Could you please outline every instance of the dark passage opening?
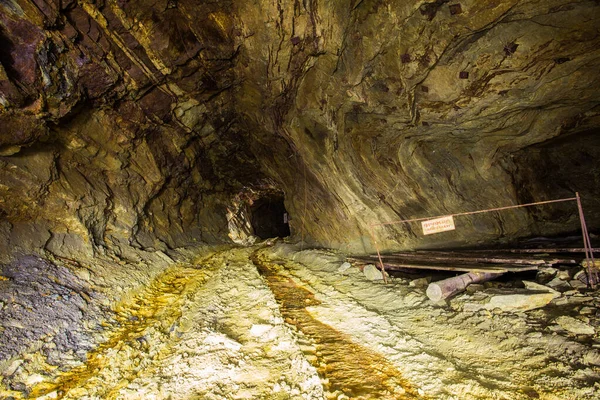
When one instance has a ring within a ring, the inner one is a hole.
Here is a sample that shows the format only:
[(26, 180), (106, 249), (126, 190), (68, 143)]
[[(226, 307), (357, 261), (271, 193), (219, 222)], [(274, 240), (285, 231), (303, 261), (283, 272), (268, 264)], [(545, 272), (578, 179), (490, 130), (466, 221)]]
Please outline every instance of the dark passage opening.
[(266, 239), (276, 237), (285, 237), (290, 236), (290, 230), (288, 222), (288, 215), (284, 205), (284, 200), (283, 196), (277, 195), (271, 195), (269, 196), (260, 198), (254, 202), (250, 209), (252, 226), (254, 230), (254, 234), (262, 239)]

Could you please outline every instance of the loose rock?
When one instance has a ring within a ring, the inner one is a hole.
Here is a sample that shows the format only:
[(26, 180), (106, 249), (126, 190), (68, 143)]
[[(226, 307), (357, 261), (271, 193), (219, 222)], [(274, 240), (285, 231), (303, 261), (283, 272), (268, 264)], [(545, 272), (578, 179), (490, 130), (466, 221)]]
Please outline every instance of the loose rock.
[(422, 288), (427, 287), (427, 286), (431, 281), (431, 277), (429, 276), (427, 277), (426, 277), (415, 279), (409, 282), (409, 286), (413, 287)]
[(556, 276), (556, 277), (564, 281), (566, 281), (570, 280), (570, 276), (569, 271), (563, 270), (559, 270)]
[(373, 264), (369, 264), (364, 267), (363, 273), (367, 279), (374, 281), (377, 280), (384, 280), (383, 275), (381, 271), (374, 265)]
[(518, 312), (531, 310), (545, 306), (557, 296), (550, 292), (543, 293), (541, 292), (537, 292), (539, 293), (519, 294), (495, 295), (491, 297), (487, 303), (477, 304), (469, 303), (468, 309), (474, 311), (478, 309), (494, 310), (497, 309), (504, 312)]
[(595, 333), (595, 329), (591, 326), (579, 320), (569, 316), (559, 316), (555, 321), (559, 326), (568, 331), (575, 334), (591, 335)]
[(343, 262), (339, 268), (338, 268), (337, 272), (339, 273), (343, 273), (345, 272), (352, 267), (352, 264), (348, 262)]
[(560, 296), (560, 292), (557, 291), (549, 287), (534, 282), (528, 281), (523, 281), (523, 283), (527, 289), (532, 290), (544, 292), (548, 292), (554, 294), (555, 298)]
[(566, 291), (571, 289), (571, 286), (566, 282), (560, 278), (558, 277), (557, 277), (552, 280), (546, 284), (547, 286), (559, 291)]
[(550, 268), (541, 268), (538, 272), (536, 278), (537, 281), (541, 283), (546, 283), (552, 280), (556, 275), (558, 271), (557, 269), (549, 267)]
[(485, 286), (482, 284), (469, 284), (471, 285), (467, 286), (466, 291), (467, 293), (472, 294), (478, 292), (479, 292), (485, 289)]
[(579, 289), (583, 289), (587, 288), (587, 285), (579, 280), (575, 279), (570, 281), (569, 282), (569, 283), (572, 288)]

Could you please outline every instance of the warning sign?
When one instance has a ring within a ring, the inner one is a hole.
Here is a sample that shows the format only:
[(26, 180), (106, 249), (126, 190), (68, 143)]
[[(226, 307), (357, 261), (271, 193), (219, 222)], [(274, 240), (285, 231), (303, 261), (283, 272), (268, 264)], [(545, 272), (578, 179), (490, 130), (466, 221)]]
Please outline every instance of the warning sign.
[(454, 220), (452, 216), (447, 216), (445, 217), (437, 218), (432, 220), (424, 221), (422, 223), (423, 234), (427, 235), (447, 231), (455, 230)]

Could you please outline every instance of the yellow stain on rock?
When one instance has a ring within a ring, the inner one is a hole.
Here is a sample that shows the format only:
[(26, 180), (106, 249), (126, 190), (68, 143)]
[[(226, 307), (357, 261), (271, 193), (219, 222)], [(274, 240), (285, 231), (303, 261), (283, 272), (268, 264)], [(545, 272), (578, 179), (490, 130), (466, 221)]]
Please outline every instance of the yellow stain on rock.
[[(103, 370), (115, 366), (112, 364), (123, 364), (120, 358), (117, 362), (116, 357), (124, 358), (128, 363), (125, 368), (121, 368), (122, 378), (117, 384), (107, 388), (102, 398), (109, 399), (116, 398), (120, 389), (124, 387), (138, 375), (142, 360), (140, 353), (147, 351), (148, 344), (143, 341), (143, 334), (151, 328), (168, 335), (178, 326), (182, 312), (181, 308), (186, 298), (207, 280), (216, 265), (210, 265), (203, 269), (181, 266), (173, 266), (160, 275), (148, 286), (125, 302), (118, 304), (114, 307), (116, 315), (116, 327), (109, 335), (108, 340), (89, 353), (85, 364), (61, 374), (53, 382), (42, 382), (34, 386), (29, 394), (30, 399), (46, 396), (59, 399), (83, 390), (87, 387), (97, 387)], [(158, 356), (168, 353), (169, 349), (161, 349)]]
[(335, 399), (340, 391), (350, 398), (359, 400), (374, 399), (412, 399), (423, 398), (401, 375), (397, 368), (381, 355), (354, 342), (346, 335), (315, 319), (306, 308), (321, 304), (310, 291), (298, 285), (292, 280), (281, 273), (281, 265), (271, 262), (260, 252), (255, 252), (251, 259), (267, 282), (279, 305), (282, 315), (287, 323), (294, 326), (316, 344), (315, 354), (308, 354), (307, 359), (317, 370), (329, 398)]
[(231, 24), (231, 18), (227, 14), (220, 12), (209, 13), (209, 19), (215, 23), (215, 24), (220, 30), (224, 37), (228, 37)]

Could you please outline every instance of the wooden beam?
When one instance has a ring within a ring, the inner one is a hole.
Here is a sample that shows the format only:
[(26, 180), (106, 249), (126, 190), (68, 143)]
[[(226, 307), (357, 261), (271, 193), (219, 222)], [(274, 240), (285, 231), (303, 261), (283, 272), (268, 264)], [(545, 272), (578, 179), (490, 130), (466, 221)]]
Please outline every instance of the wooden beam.
[(492, 254), (483, 256), (480, 254), (441, 252), (408, 252), (404, 253), (394, 253), (390, 255), (385, 255), (384, 258), (395, 259), (403, 259), (431, 261), (485, 263), (514, 264), (545, 265), (565, 264), (576, 265), (580, 263), (577, 260), (564, 258), (543, 258), (538, 256), (534, 257), (527, 255), (518, 257), (512, 254)]
[[(477, 272), (493, 272), (498, 273), (513, 272), (534, 271), (539, 269), (539, 265), (526, 265), (504, 264), (462, 263), (458, 264), (442, 263), (414, 263), (388, 260), (382, 256), (385, 270), (419, 269), (430, 270), (438, 270), (451, 271), (468, 272), (472, 271)], [(374, 263), (373, 259), (369, 257), (351, 257), (348, 261), (365, 263), (366, 264)]]
[[(497, 252), (520, 253), (541, 253), (539, 254), (548, 253), (585, 253), (585, 248), (537, 248), (535, 249), (508, 249), (486, 250), (468, 250), (475, 252)], [(591, 251), (595, 253), (600, 253), (600, 248), (592, 248)]]
[(478, 272), (469, 272), (471, 273), (463, 274), (458, 276), (435, 282), (429, 284), (426, 293), (430, 300), (436, 302), (452, 296), (465, 290), (468, 285), (472, 283), (484, 282), (499, 277), (502, 273)]

